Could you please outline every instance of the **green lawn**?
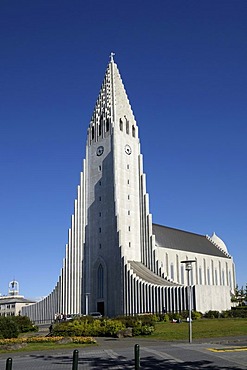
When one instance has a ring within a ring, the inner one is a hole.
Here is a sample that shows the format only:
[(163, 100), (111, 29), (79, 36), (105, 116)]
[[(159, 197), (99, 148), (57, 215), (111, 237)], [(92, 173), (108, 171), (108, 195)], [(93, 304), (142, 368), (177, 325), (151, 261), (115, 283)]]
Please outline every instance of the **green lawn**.
[[(197, 339), (202, 338), (214, 338), (219, 337), (230, 336), (247, 335), (247, 319), (199, 319), (192, 322), (192, 328), (193, 338)], [(187, 322), (178, 323), (162, 322), (158, 322), (155, 326), (155, 331), (151, 336), (152, 338), (170, 341), (180, 340), (184, 340), (188, 339), (188, 332), (189, 330)]]
[[(247, 319), (201, 319), (193, 321), (192, 325), (193, 339), (206, 338), (212, 338), (247, 335)], [(188, 340), (188, 332), (189, 330), (187, 322), (178, 323), (164, 322), (159, 322), (155, 324), (155, 332), (150, 336), (144, 336), (143, 338), (169, 341), (184, 340)], [(50, 343), (28, 343), (26, 346), (20, 349), (16, 350), (7, 351), (0, 348), (0, 353), (13, 352), (35, 351), (61, 349), (78, 349), (93, 344), (86, 344), (70, 343), (66, 344)]]

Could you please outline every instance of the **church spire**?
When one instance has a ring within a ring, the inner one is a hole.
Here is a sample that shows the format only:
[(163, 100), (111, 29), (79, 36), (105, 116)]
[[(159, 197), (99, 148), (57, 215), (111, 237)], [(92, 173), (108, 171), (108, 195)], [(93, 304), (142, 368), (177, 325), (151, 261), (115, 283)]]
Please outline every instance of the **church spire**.
[(98, 142), (102, 138), (108, 136), (112, 131), (113, 127), (119, 127), (121, 122), (127, 122), (129, 127), (133, 127), (137, 131), (135, 118), (130, 105), (129, 100), (120, 75), (117, 65), (114, 60), (115, 52), (110, 52), (110, 60), (107, 67), (102, 85), (95, 105), (93, 114), (90, 122), (88, 134), (88, 141), (89, 145), (94, 142)]

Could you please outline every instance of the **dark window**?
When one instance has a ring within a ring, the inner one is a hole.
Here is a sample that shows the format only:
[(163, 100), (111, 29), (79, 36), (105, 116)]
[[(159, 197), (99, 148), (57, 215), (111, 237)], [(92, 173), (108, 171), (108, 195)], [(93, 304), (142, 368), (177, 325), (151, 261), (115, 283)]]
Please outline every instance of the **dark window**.
[(99, 126), (98, 131), (100, 137), (102, 133), (103, 118), (102, 115), (100, 118)]
[(132, 136), (135, 137), (135, 128), (133, 124), (132, 129)]
[(97, 296), (98, 300), (99, 298), (103, 298), (104, 284), (104, 273), (102, 265), (100, 264), (98, 268), (97, 277)]
[(110, 125), (109, 118), (107, 118), (106, 123), (106, 130), (108, 133)]
[(129, 134), (129, 123), (126, 119), (126, 133)]
[(121, 118), (120, 117), (119, 124), (120, 130), (123, 131), (123, 122)]

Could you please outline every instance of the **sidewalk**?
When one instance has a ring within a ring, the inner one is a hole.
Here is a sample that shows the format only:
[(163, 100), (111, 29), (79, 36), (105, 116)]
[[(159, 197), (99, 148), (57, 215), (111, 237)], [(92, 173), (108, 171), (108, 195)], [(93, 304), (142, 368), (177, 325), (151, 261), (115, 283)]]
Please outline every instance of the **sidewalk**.
[[(90, 345), (82, 348), (78, 348), (79, 353), (78, 370), (125, 369), (134, 369), (135, 345), (139, 345), (141, 365), (141, 370), (160, 369), (170, 369), (174, 370), (183, 369), (196, 369), (203, 368), (232, 369), (235, 364), (235, 369), (246, 369), (246, 352), (230, 353), (225, 353), (223, 359), (222, 354), (209, 352), (209, 347), (218, 348), (247, 346), (247, 336), (235, 337), (215, 338), (195, 340), (190, 344), (186, 341), (179, 341), (169, 342), (152, 339), (151, 337), (141, 338), (137, 337), (127, 338), (104, 338), (100, 337), (96, 338), (98, 345)], [(75, 349), (57, 349), (44, 351), (22, 352), (0, 354), (0, 369), (5, 369), (6, 358), (11, 357), (13, 360), (13, 369), (24, 370), (71, 370), (72, 366), (73, 351), (77, 348), (75, 343)]]

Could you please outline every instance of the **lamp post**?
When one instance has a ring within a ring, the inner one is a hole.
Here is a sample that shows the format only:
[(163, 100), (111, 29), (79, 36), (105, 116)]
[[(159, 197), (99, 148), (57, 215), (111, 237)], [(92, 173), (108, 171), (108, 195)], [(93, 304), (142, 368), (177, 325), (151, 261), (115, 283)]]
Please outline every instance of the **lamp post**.
[(185, 269), (188, 273), (188, 301), (189, 319), (189, 343), (192, 343), (192, 317), (191, 313), (192, 309), (192, 283), (191, 279), (192, 263), (196, 262), (196, 260), (186, 260), (180, 262), (185, 264)]
[(89, 297), (90, 293), (85, 293), (85, 313), (87, 317), (89, 313)]

